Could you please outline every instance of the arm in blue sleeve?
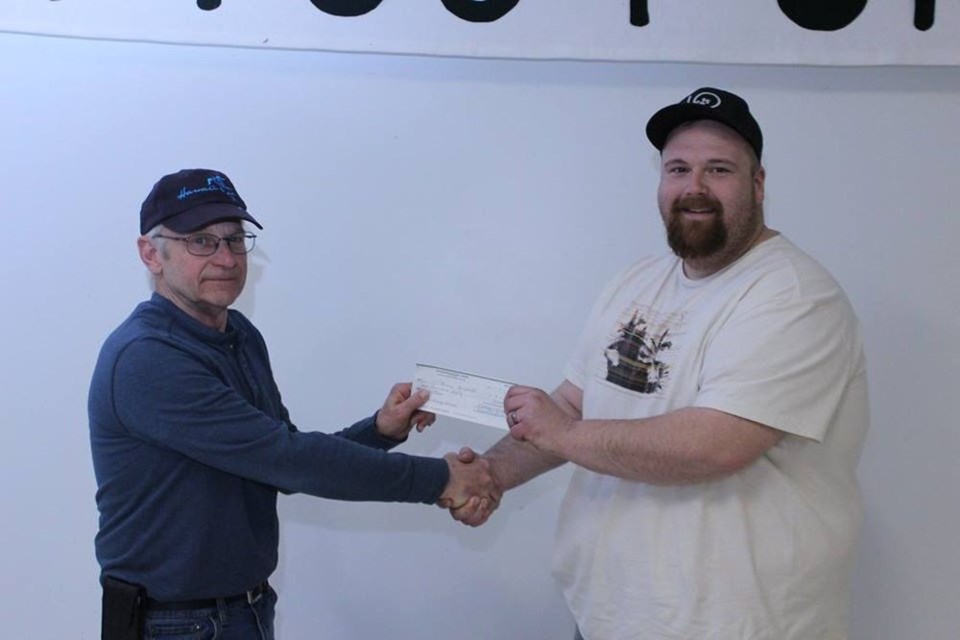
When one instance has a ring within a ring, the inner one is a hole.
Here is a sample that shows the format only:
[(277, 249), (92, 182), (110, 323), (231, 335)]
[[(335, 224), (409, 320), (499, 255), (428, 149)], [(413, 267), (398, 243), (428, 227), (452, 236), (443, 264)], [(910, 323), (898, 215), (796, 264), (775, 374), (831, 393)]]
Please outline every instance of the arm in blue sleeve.
[(336, 435), (369, 447), (386, 451), (391, 449), (402, 443), (407, 439), (397, 440), (382, 435), (376, 428), (376, 420), (377, 414), (363, 419), (352, 425), (336, 433)]
[(435, 503), (449, 480), (448, 464), (442, 459), (385, 452), (381, 447), (365, 446), (376, 430), (371, 417), (347, 429), (352, 438), (290, 429), (287, 422), (262, 413), (210, 370), (198, 357), (157, 340), (144, 339), (133, 342), (118, 356), (112, 377), (116, 417), (132, 435), (151, 445), (173, 450), (189, 459), (230, 474), (271, 485), (285, 492), (300, 492), (333, 499)]

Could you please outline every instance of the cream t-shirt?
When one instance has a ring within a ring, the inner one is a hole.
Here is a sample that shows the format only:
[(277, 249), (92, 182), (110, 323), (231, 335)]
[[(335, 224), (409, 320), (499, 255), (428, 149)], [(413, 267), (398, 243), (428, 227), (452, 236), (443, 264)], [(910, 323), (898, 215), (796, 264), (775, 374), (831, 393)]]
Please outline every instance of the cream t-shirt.
[(721, 272), (697, 281), (684, 277), (681, 261), (673, 255), (638, 261), (615, 279), (598, 299), (575, 353), (563, 374), (583, 392), (583, 418), (640, 419), (687, 407), (707, 407), (740, 416), (786, 432), (781, 441), (748, 468), (721, 480), (681, 486), (654, 486), (576, 468), (561, 510), (553, 566), (579, 627), (586, 640), (833, 640), (846, 638), (848, 580), (861, 513), (855, 470), (868, 424), (866, 373), (859, 326), (848, 300), (833, 278), (816, 262), (780, 235), (761, 243)]

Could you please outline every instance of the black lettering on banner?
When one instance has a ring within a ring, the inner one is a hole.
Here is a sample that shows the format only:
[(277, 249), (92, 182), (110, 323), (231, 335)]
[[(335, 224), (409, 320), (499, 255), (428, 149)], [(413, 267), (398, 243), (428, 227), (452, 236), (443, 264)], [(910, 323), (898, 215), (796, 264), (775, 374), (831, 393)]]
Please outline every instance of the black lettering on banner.
[(648, 2), (645, 0), (631, 0), (630, 5), (630, 25), (641, 27), (648, 25), (650, 21), (648, 6)]
[(914, 19), (914, 24), (917, 29), (923, 31), (929, 30), (933, 26), (935, 11), (935, 0), (916, 0)]
[[(810, 30), (835, 31), (846, 27), (859, 17), (869, 0), (776, 0), (782, 12), (799, 26)], [(936, 0), (915, 0), (914, 25), (918, 30), (927, 31), (934, 25)], [(639, 27), (647, 26), (650, 22), (647, 0), (630, 0), (630, 24)]]
[(472, 22), (492, 22), (501, 18), (518, 4), (519, 0), (442, 0), (444, 5), (451, 13), (464, 20)]
[(309, 0), (315, 7), (324, 12), (332, 15), (344, 17), (356, 17), (367, 13), (378, 7), (382, 0)]
[(824, 31), (834, 31), (846, 27), (858, 17), (866, 5), (867, 0), (778, 0), (778, 4), (785, 15), (798, 25), (806, 29)]
[[(780, 9), (789, 19), (802, 28), (823, 31), (836, 31), (846, 27), (859, 17), (869, 0), (777, 0)], [(449, 12), (466, 21), (481, 23), (497, 21), (508, 13), (518, 4), (520, 0), (441, 0)], [(316, 8), (331, 15), (343, 17), (355, 17), (371, 12), (381, 4), (382, 0), (309, 0)], [(935, 20), (936, 0), (915, 0), (914, 23), (915, 28), (922, 31), (931, 29)], [(632, 26), (643, 27), (650, 23), (648, 0), (629, 0), (629, 21)], [(197, 7), (206, 12), (220, 8), (222, 0), (196, 0)]]

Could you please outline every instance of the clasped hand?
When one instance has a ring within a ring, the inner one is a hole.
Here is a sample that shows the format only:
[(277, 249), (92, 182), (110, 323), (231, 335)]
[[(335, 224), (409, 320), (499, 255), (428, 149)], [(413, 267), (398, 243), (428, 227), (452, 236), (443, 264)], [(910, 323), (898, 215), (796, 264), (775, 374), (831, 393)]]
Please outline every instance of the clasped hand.
[(459, 454), (449, 453), (444, 456), (450, 470), (450, 479), (443, 493), (437, 503), (439, 507), (450, 509), (452, 513), (465, 507), (472, 511), (485, 514), (484, 520), (498, 507), (502, 494), (502, 490), (493, 475), (489, 460), (477, 455), (468, 448), (463, 448)]
[(468, 447), (463, 447), (458, 454), (449, 453), (444, 456), (450, 467), (451, 478), (447, 488), (438, 502), (438, 506), (449, 509), (454, 519), (470, 526), (478, 526), (486, 521), (499, 505), (503, 490), (493, 473), (489, 460), (477, 454)]

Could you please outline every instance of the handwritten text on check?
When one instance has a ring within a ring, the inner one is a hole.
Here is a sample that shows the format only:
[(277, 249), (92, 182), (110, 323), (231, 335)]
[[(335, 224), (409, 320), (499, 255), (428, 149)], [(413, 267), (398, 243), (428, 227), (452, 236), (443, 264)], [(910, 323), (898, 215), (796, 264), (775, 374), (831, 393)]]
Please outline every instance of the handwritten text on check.
[(413, 390), (426, 389), (431, 393), (427, 403), (420, 408), (424, 410), (451, 417), (502, 429), (508, 429), (503, 407), (503, 400), (512, 383), (459, 371), (426, 365), (418, 364), (413, 384)]

